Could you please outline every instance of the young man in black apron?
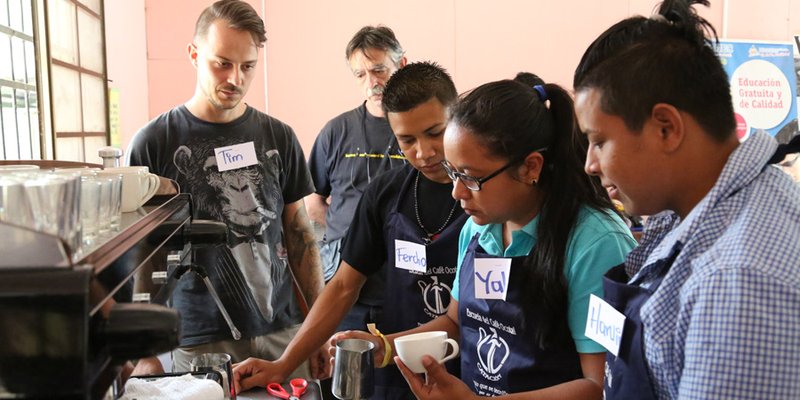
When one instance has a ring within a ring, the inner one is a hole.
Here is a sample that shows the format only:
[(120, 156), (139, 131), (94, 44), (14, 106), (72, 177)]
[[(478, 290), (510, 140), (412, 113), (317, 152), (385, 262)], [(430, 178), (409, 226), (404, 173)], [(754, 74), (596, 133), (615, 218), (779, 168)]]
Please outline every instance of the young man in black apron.
[[(715, 34), (714, 29), (691, 8), (692, 3), (708, 5), (708, 1), (665, 1), (652, 18), (635, 17), (619, 22), (598, 37), (584, 55), (575, 75), (576, 107), (579, 123), (590, 142), (585, 171), (600, 178), (611, 194), (632, 214), (654, 215), (648, 219), (640, 246), (629, 255), (626, 264), (609, 271), (605, 281), (605, 302), (599, 303), (595, 324), (616, 335), (598, 335), (608, 349), (604, 389), (605, 399), (800, 399), (800, 279), (800, 187), (778, 169), (768, 165), (783, 159), (788, 149), (762, 131), (753, 132), (747, 140), (739, 144), (728, 78), (704, 32)], [(765, 94), (773, 89), (760, 87)]]
[[(273, 381), (281, 382), (292, 367), (313, 355), (335, 330), (366, 330), (367, 323), (375, 323), (380, 331), (391, 332), (413, 328), (441, 315), (447, 310), (455, 273), (459, 234), (466, 217), (458, 202), (451, 197), (452, 182), (440, 163), (443, 159), (442, 140), (448, 117), (448, 108), (458, 97), (454, 85), (448, 74), (436, 64), (424, 62), (408, 65), (394, 74), (383, 93), (383, 106), (398, 142), (410, 165), (389, 171), (374, 179), (363, 195), (343, 245), (341, 266), (309, 314), (303, 326), (282, 357), (274, 362), (252, 359), (235, 366), (234, 373), (238, 387), (243, 390), (256, 385), (263, 386)], [(376, 370), (376, 387), (374, 399), (414, 399), (398, 370), (393, 367)], [(382, 304), (364, 304), (359, 301), (362, 292), (383, 293)], [(385, 287), (364, 287), (367, 277), (376, 274), (385, 274)], [(323, 357), (316, 364), (327, 364), (327, 355)]]

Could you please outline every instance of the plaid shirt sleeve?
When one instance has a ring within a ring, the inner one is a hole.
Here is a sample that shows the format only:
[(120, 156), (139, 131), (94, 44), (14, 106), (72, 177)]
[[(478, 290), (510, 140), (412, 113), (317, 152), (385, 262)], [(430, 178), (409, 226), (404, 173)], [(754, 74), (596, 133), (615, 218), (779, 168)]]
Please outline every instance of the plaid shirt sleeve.
[(789, 399), (797, 396), (800, 361), (800, 294), (795, 286), (760, 273), (755, 269), (718, 270), (699, 280), (684, 292), (686, 300), (678, 317), (679, 331), (685, 331), (685, 361), (678, 391), (680, 399)]
[[(641, 309), (647, 362), (656, 393), (662, 399), (800, 399), (800, 224), (800, 188), (774, 167), (764, 165), (778, 145), (764, 132), (756, 132), (731, 155), (716, 184), (701, 202), (662, 241), (648, 257), (648, 262), (662, 257), (677, 243), (683, 244), (683, 249), (656, 291)], [(639, 274), (648, 278), (646, 265)]]

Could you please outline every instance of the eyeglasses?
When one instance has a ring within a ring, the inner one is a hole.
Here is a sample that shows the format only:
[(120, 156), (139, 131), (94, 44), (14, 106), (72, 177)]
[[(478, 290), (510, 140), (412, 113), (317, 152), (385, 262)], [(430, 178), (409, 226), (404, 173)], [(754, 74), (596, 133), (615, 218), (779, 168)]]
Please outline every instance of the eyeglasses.
[[(479, 178), (459, 172), (446, 160), (441, 161), (441, 164), (449, 177), (455, 184), (456, 179), (460, 179), (466, 188), (472, 191), (480, 191), (485, 182), (495, 177), (510, 167), (518, 162), (530, 153), (526, 153), (523, 157), (513, 159), (502, 167), (486, 176)], [(543, 152), (547, 150), (547, 147), (535, 150), (532, 152)]]
[(460, 179), (467, 189), (474, 191), (480, 191), (483, 183), (498, 175), (516, 163), (518, 160), (514, 160), (506, 164), (499, 169), (484, 177), (479, 178), (456, 171), (454, 167), (444, 160), (441, 163), (445, 171), (450, 178), (455, 184), (456, 179)]

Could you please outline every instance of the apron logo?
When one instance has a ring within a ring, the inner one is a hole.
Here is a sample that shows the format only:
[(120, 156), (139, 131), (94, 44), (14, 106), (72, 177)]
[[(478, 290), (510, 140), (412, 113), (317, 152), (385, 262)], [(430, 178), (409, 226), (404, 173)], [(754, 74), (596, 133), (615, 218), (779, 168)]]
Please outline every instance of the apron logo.
[(611, 371), (610, 367), (607, 361), (605, 363), (605, 382), (608, 388), (612, 388), (612, 383), (613, 375)]
[(436, 276), (431, 276), (432, 282), (430, 283), (423, 280), (418, 280), (418, 285), (422, 292), (422, 296), (426, 307), (425, 311), (427, 315), (433, 318), (443, 315), (446, 311), (449, 303), (449, 294), (451, 289), (447, 284), (440, 282)]
[(501, 376), (499, 373), (510, 354), (509, 348), (507, 343), (503, 338), (499, 336), (495, 328), (490, 327), (491, 334), (487, 334), (486, 330), (482, 326), (479, 329), (479, 339), (477, 345), (477, 351), (480, 364), (479, 367), (484, 377), (490, 380), (495, 381), (499, 380)]

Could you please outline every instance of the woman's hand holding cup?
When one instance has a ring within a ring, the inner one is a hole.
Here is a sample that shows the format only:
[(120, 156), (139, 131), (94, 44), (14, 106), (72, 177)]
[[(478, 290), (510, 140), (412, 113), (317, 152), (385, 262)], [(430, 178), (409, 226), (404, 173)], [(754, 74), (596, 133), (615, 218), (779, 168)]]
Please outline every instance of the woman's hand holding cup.
[[(428, 331), (399, 337), (394, 340), (394, 344), (397, 354), (406, 366), (415, 373), (425, 373), (425, 368), (422, 363), (423, 356), (428, 355), (432, 357), (440, 363), (443, 363), (457, 356), (459, 351), (459, 345), (455, 340), (447, 337), (447, 332), (443, 331)], [(448, 343), (453, 348), (452, 352), (447, 354)]]

